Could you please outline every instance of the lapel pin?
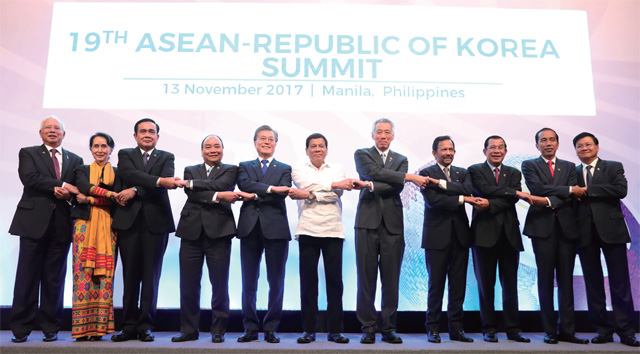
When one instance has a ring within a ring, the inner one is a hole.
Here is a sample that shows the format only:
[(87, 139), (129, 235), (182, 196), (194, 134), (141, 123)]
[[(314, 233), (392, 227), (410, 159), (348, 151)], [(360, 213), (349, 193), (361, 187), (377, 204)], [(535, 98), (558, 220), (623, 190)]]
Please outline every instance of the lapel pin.
[(459, 171), (456, 171), (456, 174), (459, 174)]
[(597, 171), (601, 170), (599, 169), (601, 168), (596, 168)]
[(503, 177), (506, 177), (508, 175), (504, 174), (503, 173)]
[(561, 171), (560, 168), (557, 168), (557, 171)]

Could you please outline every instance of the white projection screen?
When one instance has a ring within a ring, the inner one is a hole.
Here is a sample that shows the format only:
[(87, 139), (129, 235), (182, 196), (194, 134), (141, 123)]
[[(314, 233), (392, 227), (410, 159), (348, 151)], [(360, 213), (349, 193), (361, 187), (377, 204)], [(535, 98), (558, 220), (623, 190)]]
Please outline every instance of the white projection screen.
[[(505, 0), (501, 1), (307, 1), (291, 3), (249, 2), (82, 1), (77, 2), (1, 0), (0, 5), (0, 199), (1, 268), (0, 306), (10, 306), (20, 239), (7, 233), (23, 188), (17, 174), (19, 148), (41, 144), (38, 134), (40, 120), (53, 113), (67, 124), (63, 147), (92, 162), (87, 142), (93, 133), (101, 130), (115, 137), (116, 149), (134, 146), (133, 125), (140, 118), (151, 117), (161, 126), (158, 148), (176, 154), (176, 176), (181, 177), (185, 166), (201, 163), (200, 142), (207, 134), (221, 135), (225, 146), (223, 162), (234, 164), (257, 157), (252, 140), (255, 128), (267, 123), (280, 133), (275, 158), (290, 164), (305, 160), (305, 138), (314, 132), (325, 134), (330, 145), (327, 160), (343, 164), (349, 177), (356, 177), (353, 155), (355, 149), (372, 146), (371, 125), (376, 118), (385, 117), (395, 121), (396, 130), (391, 149), (408, 156), (410, 173), (435, 163), (430, 146), (436, 135), (451, 135), (456, 145), (455, 166), (465, 167), (483, 161), (483, 142), (489, 135), (501, 135), (509, 145), (505, 164), (519, 168), (523, 160), (538, 157), (533, 134), (544, 126), (557, 130), (560, 141), (559, 158), (578, 162), (571, 140), (582, 131), (592, 132), (600, 139), (600, 158), (623, 162), (628, 183), (628, 196), (621, 201), (632, 239), (628, 252), (636, 310), (640, 307), (639, 217), (640, 213), (640, 1)], [(406, 247), (400, 284), (400, 311), (425, 311), (428, 276), (421, 241), (424, 202), (418, 188), (408, 183), (403, 192)], [(343, 193), (343, 220), (346, 232), (343, 273), (345, 310), (355, 310), (356, 280), (353, 227), (358, 194), (354, 191)], [(179, 308), (179, 239), (171, 235), (164, 259), (158, 304), (159, 308)], [(538, 310), (535, 261), (530, 240), (524, 236), (525, 251), (520, 255), (519, 298), (521, 310)], [(290, 245), (285, 284), (285, 310), (299, 310), (298, 245), (294, 238)], [(231, 309), (241, 308), (241, 282), (239, 242), (234, 239), (230, 269)], [(476, 281), (470, 261), (464, 310), (479, 310)], [(580, 264), (577, 259), (574, 280), (576, 310), (586, 310), (586, 299)], [(187, 196), (181, 189), (169, 192), (176, 224)], [(268, 288), (263, 261), (258, 296), (258, 308), (266, 309)], [(201, 307), (209, 308), (211, 290), (204, 269)], [(291, 231), (297, 227), (297, 203), (286, 201)], [(115, 286), (115, 307), (122, 306), (122, 279), (119, 264)], [(71, 307), (72, 279), (68, 271), (65, 306)], [(522, 228), (528, 205), (521, 201), (517, 205)], [(319, 306), (325, 308), (324, 284), (320, 285)], [(237, 221), (240, 205), (233, 206)], [(503, 309), (498, 296), (495, 307)], [(111, 160), (117, 164), (117, 150)]]

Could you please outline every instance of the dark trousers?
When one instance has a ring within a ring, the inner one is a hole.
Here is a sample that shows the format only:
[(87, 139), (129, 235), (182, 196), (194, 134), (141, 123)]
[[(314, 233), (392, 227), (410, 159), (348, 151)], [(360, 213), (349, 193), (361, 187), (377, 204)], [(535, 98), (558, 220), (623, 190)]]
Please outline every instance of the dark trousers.
[(258, 223), (249, 235), (241, 239), (241, 262), (243, 287), (242, 296), (243, 325), (245, 330), (259, 331), (260, 325), (256, 309), (256, 296), (262, 256), (264, 250), (269, 289), (268, 308), (262, 326), (264, 331), (277, 331), (281, 320), (282, 314), (285, 274), (289, 243), (289, 239), (269, 239), (264, 236)]
[(385, 333), (395, 331), (396, 326), (399, 291), (399, 280), (405, 245), (404, 236), (391, 234), (382, 221), (378, 229), (369, 229), (355, 228), (355, 239), (357, 274), (358, 278), (356, 316), (361, 324), (361, 330), (365, 333), (374, 333), (378, 331), (377, 314), (375, 303), (378, 273), (380, 269), (381, 289), (381, 331)]
[(443, 249), (425, 249), (425, 255), (427, 271), (429, 275), (426, 320), (425, 326), (427, 331), (438, 331), (442, 309), (445, 284), (448, 276), (449, 283), (448, 290), (448, 302), (447, 311), (450, 333), (456, 333), (463, 330), (463, 304), (465, 296), (466, 286), (466, 279), (469, 253), (469, 249), (461, 245), (452, 231), (449, 244)]
[(122, 331), (129, 333), (142, 333), (148, 330), (153, 330), (155, 323), (158, 290), (163, 258), (167, 245), (168, 233), (150, 233), (145, 222), (140, 215), (130, 229), (118, 232), (117, 243), (123, 267), (123, 322)]
[[(10, 326), (14, 334), (29, 334), (36, 323), (36, 319), (39, 313), (39, 325), (44, 333), (59, 331), (62, 325), (63, 315), (64, 285), (67, 266), (67, 258), (70, 245), (68, 241), (59, 241), (55, 226), (55, 218), (52, 217), (45, 235), (39, 239), (20, 237), (20, 243), (19, 256), (14, 289), (13, 303), (11, 313)], [(40, 298), (40, 308), (38, 312), (38, 298)]]
[(343, 331), (343, 314), (342, 297), (343, 293), (342, 268), (343, 239), (332, 237), (316, 237), (300, 235), (298, 239), (299, 245), (299, 255), (301, 311), (303, 331), (313, 333), (317, 332), (318, 302), (318, 266), (320, 254), (322, 253), (325, 275), (327, 299), (328, 333), (338, 333)]
[[(531, 238), (535, 256), (538, 274), (538, 290), (543, 328), (545, 333), (554, 334), (558, 333), (571, 335), (575, 333), (573, 282), (573, 273), (577, 248), (577, 241), (568, 240), (562, 231), (559, 223), (556, 217), (551, 234), (546, 238)], [(559, 315), (557, 321), (554, 309), (554, 273), (558, 288), (558, 309)]]
[(507, 239), (506, 235), (503, 230), (495, 245), (491, 247), (472, 246), (474, 270), (478, 285), (480, 310), (481, 317), (483, 325), (482, 329), (483, 333), (497, 332), (497, 321), (494, 304), (495, 296), (496, 270), (498, 270), (502, 291), (503, 316), (507, 334), (521, 332), (518, 316), (518, 299), (517, 276), (519, 261), (519, 253)]
[[(628, 265), (626, 244), (609, 244), (601, 241), (595, 225), (592, 225), (592, 237), (589, 245), (578, 250), (583, 271), (587, 297), (589, 320), (596, 329), (598, 333), (608, 335), (613, 333), (614, 331), (620, 335), (633, 335), (632, 317), (634, 309)], [(601, 262), (601, 255), (600, 250), (602, 250), (607, 264), (610, 293), (613, 310), (613, 322), (607, 314), (603, 272)]]
[(203, 263), (206, 260), (212, 291), (211, 305), (212, 313), (212, 322), (210, 330), (212, 334), (222, 334), (226, 332), (229, 316), (229, 301), (228, 286), (232, 236), (209, 239), (203, 229), (200, 236), (197, 240), (181, 239), (179, 255), (180, 267), (180, 332), (185, 333), (197, 332), (200, 320), (200, 298)]

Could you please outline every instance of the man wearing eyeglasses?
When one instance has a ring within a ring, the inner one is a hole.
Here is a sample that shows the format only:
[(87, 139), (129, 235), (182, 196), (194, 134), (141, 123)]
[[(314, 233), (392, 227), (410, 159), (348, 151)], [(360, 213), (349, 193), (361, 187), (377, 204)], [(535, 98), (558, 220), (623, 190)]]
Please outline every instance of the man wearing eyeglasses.
[(266, 124), (256, 129), (254, 136), (254, 144), (258, 155), (257, 159), (239, 163), (238, 186), (241, 191), (254, 194), (254, 198), (243, 202), (239, 217), (237, 237), (241, 240), (242, 281), (243, 285), (242, 306), (244, 333), (238, 338), (237, 342), (249, 342), (258, 339), (260, 324), (256, 309), (256, 298), (261, 258), (264, 251), (269, 285), (268, 311), (262, 322), (265, 342), (279, 343), (280, 339), (276, 332), (281, 321), (283, 302), (285, 269), (291, 235), (287, 218), (285, 201), (292, 183), (290, 166), (273, 158), (278, 138), (277, 132)]

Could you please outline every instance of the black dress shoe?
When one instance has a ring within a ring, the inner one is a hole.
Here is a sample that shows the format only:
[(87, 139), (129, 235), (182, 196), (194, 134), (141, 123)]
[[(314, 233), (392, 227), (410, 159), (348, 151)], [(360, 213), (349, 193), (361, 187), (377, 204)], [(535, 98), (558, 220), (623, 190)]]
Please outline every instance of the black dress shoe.
[(46, 332), (48, 333), (44, 333), (43, 340), (45, 342), (52, 342), (57, 340), (58, 339), (57, 332)]
[(137, 339), (137, 334), (125, 332), (126, 331), (121, 331), (116, 334), (114, 334), (111, 338), (112, 341), (117, 342), (121, 342), (130, 340)]
[(224, 334), (212, 334), (212, 339), (210, 340), (214, 343), (222, 343), (225, 341), (225, 337)]
[(11, 341), (14, 343), (22, 343), (27, 341), (28, 335), (29, 334), (15, 334), (14, 336), (13, 334)]
[(638, 347), (640, 346), (640, 342), (636, 339), (634, 335), (623, 335), (621, 336), (620, 337), (620, 342), (623, 344), (628, 345), (626, 346)]
[(497, 343), (499, 341), (496, 333), (494, 332), (487, 332), (489, 333), (485, 333), (483, 337), (485, 342)]
[(551, 344), (558, 344), (558, 339), (556, 335), (554, 334), (545, 333), (544, 339), (544, 343)]
[(75, 338), (75, 341), (78, 342), (83, 342), (91, 340), (89, 336), (83, 336), (81, 337)]
[(198, 339), (199, 337), (199, 333), (197, 332), (194, 332), (190, 333), (180, 333), (179, 335), (172, 337), (171, 341), (174, 342), (178, 342), (193, 341)]
[(463, 330), (460, 330), (460, 331), (452, 333), (450, 333), (450, 340), (456, 341), (465, 342), (469, 343), (474, 341), (473, 339), (467, 336)]
[(395, 331), (390, 331), (392, 332), (387, 332), (382, 334), (382, 341), (392, 344), (399, 344), (403, 343), (403, 340), (399, 337)]
[(276, 332), (274, 331), (268, 331), (264, 333), (264, 340), (269, 343), (280, 343), (280, 339)]
[(243, 334), (237, 339), (237, 342), (243, 343), (244, 342), (250, 342), (253, 340), (258, 340), (258, 332), (250, 330), (245, 330)]
[(363, 334), (360, 340), (360, 343), (365, 344), (374, 344), (375, 342), (375, 333), (372, 333), (368, 332)]
[(560, 341), (567, 342), (577, 344), (589, 344), (589, 340), (587, 339), (582, 339), (575, 336), (575, 334), (561, 334), (557, 337), (558, 341)]
[(328, 333), (327, 336), (327, 340), (333, 342), (343, 344), (349, 343), (350, 340), (341, 333)]
[(315, 333), (307, 332), (305, 332), (297, 339), (297, 343), (301, 344), (305, 344), (313, 342), (316, 338)]
[(88, 339), (88, 341), (102, 341), (102, 336), (89, 336)]
[(150, 342), (154, 341), (154, 335), (150, 329), (146, 330), (146, 331), (139, 333), (138, 337), (140, 341), (145, 342)]
[(591, 343), (598, 344), (603, 344), (614, 341), (613, 336), (612, 334), (607, 335), (605, 334), (598, 334), (597, 336), (591, 339)]
[(530, 341), (530, 339), (522, 334), (521, 332), (515, 332), (511, 333), (507, 333), (507, 338), (514, 341), (524, 343), (529, 343)]
[(432, 343), (441, 343), (441, 338), (438, 331), (430, 331), (426, 334), (428, 334), (428, 341)]

